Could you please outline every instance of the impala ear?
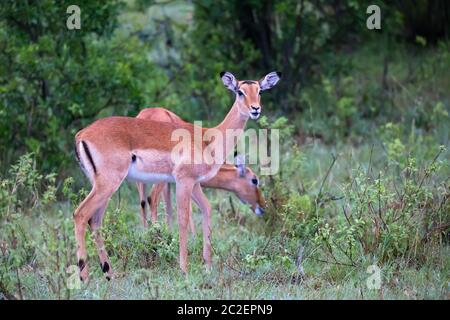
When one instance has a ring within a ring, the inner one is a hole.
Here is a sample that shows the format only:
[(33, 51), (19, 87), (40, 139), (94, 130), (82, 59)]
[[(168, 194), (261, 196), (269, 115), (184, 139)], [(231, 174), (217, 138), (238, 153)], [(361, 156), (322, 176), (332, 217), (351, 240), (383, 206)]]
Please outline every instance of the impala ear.
[(235, 154), (235, 166), (238, 172), (240, 177), (244, 177), (246, 172), (245, 162), (245, 158), (243, 155), (239, 154)]
[(222, 81), (227, 88), (233, 92), (236, 92), (237, 88), (237, 81), (233, 74), (232, 74), (229, 72), (224, 71), (220, 73), (220, 78), (221, 76)]
[(271, 72), (264, 77), (259, 81), (260, 89), (262, 91), (270, 89), (277, 84), (277, 83), (281, 78), (282, 74), (281, 72), (273, 71), (275, 72)]

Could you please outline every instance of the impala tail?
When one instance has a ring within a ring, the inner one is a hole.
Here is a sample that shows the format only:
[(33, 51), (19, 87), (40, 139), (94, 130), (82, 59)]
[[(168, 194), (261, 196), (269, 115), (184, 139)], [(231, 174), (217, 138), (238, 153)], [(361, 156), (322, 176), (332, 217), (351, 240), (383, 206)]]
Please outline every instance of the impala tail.
[(86, 141), (82, 140), (76, 140), (75, 143), (75, 154), (78, 162), (84, 174), (88, 177), (91, 182), (93, 182), (93, 176), (97, 173), (97, 169), (95, 164), (90, 150)]

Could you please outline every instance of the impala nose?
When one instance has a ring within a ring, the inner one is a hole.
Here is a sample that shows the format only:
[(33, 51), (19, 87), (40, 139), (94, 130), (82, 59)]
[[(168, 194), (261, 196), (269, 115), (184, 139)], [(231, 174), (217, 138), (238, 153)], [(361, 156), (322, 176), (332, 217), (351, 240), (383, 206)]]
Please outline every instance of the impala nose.
[(260, 106), (254, 106), (252, 105), (250, 109), (250, 114), (252, 119), (257, 119), (259, 116), (261, 112), (260, 113), (261, 109)]
[(262, 207), (258, 206), (255, 211), (255, 214), (259, 216), (264, 214), (264, 209)]

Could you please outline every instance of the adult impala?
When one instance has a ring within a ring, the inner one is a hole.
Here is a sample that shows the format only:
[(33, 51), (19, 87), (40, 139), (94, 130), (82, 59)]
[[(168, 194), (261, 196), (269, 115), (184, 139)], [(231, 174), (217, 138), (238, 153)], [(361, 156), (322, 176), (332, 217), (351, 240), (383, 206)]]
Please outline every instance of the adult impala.
[[(209, 180), (200, 183), (202, 187), (212, 188), (226, 190), (235, 193), (238, 198), (244, 203), (249, 204), (254, 212), (258, 215), (264, 213), (265, 200), (259, 188), (259, 180), (255, 173), (249, 168), (245, 166), (240, 157), (236, 157), (237, 161), (236, 165), (231, 165), (225, 164), (221, 166), (217, 174)], [(140, 211), (144, 226), (147, 226), (146, 202), (148, 202), (150, 208), (152, 221), (154, 224), (157, 220), (157, 209), (161, 193), (163, 193), (166, 211), (167, 224), (172, 225), (172, 207), (170, 197), (170, 183), (157, 183), (153, 185), (149, 196), (146, 199), (146, 184), (142, 182), (137, 182), (137, 186), (140, 198)], [(164, 122), (171, 122), (177, 124), (185, 124), (187, 123), (174, 113), (164, 108), (144, 108), (136, 117), (140, 119)], [(209, 203), (197, 203), (198, 207), (207, 210), (210, 208)], [(195, 234), (195, 227), (191, 214), (190, 221), (191, 231)], [(202, 212), (204, 216), (208, 216), (208, 212)]]
[[(207, 160), (192, 163), (192, 155), (204, 156), (202, 150), (208, 147), (209, 141), (203, 140), (197, 142), (194, 135), (195, 127), (190, 124), (183, 125), (124, 117), (108, 117), (96, 121), (86, 128), (78, 132), (75, 137), (76, 151), (81, 167), (92, 183), (92, 190), (75, 211), (74, 217), (78, 264), (80, 271), (80, 277), (84, 282), (88, 277), (88, 270), (85, 237), (87, 223), (92, 229), (102, 268), (108, 280), (112, 275), (111, 264), (103, 243), (103, 239), (99, 231), (107, 204), (111, 196), (119, 187), (125, 178), (148, 183), (153, 182), (176, 182), (176, 191), (177, 213), (179, 229), (179, 261), (181, 270), (187, 274), (187, 229), (191, 207), (191, 197), (198, 199), (206, 199), (200, 186), (200, 182), (208, 180), (217, 174), (223, 162), (211, 163)], [(261, 113), (260, 92), (271, 88), (281, 79), (278, 72), (269, 73), (259, 81), (238, 81), (230, 72), (222, 72), (220, 76), (225, 86), (236, 94), (235, 102), (224, 120), (213, 129), (225, 138), (229, 129), (242, 130), (249, 118), (258, 119)], [(173, 161), (173, 149), (178, 146), (178, 142), (172, 140), (172, 133), (181, 128), (191, 133), (190, 150), (177, 155), (176, 161)], [(205, 256), (205, 248), (210, 246), (210, 217), (205, 217), (203, 221), (204, 237), (204, 257), (207, 267), (211, 267), (211, 256)], [(225, 157), (232, 152), (236, 143), (235, 139), (224, 139), (216, 152), (221, 152)]]

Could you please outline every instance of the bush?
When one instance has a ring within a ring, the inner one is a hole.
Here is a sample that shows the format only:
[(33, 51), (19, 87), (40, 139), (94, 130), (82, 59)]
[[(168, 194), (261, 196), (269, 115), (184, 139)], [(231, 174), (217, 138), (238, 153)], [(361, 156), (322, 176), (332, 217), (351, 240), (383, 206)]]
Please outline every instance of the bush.
[(173, 234), (169, 233), (167, 225), (152, 224), (146, 229), (136, 231), (136, 224), (129, 224), (134, 220), (129, 216), (136, 216), (136, 212), (125, 212), (120, 209), (116, 209), (105, 218), (104, 226), (102, 232), (105, 239), (105, 246), (110, 257), (122, 265), (121, 271), (125, 272), (130, 268), (153, 268), (157, 266), (176, 266), (178, 247), (178, 238), (175, 238)]
[(33, 152), (37, 157), (38, 166), (46, 171), (57, 169), (58, 174), (65, 176), (74, 163), (73, 138), (76, 132), (97, 118), (117, 114), (134, 116), (142, 106), (154, 103), (154, 99), (164, 105), (164, 97), (159, 96), (166, 80), (165, 73), (147, 58), (147, 47), (135, 36), (114, 32), (117, 26), (117, 17), (122, 6), (119, 1), (110, 1), (104, 4), (88, 1), (80, 1), (76, 4), (82, 8), (82, 29), (71, 31), (66, 28), (66, 9), (72, 2), (66, 1), (44, 0), (31, 6), (22, 1), (5, 3), (0, 9), (0, 45), (3, 49), (0, 58), (0, 144), (1, 163), (9, 164), (25, 152)]
[(30, 227), (28, 218), (39, 212), (45, 212), (51, 206), (55, 204), (56, 196), (55, 174), (42, 175), (36, 168), (36, 161), (33, 154), (25, 154), (12, 166), (8, 177), (0, 179), (0, 249), (1, 253), (0, 260), (0, 292), (6, 299), (26, 298), (23, 288), (27, 283), (22, 274), (31, 270), (37, 273), (48, 281), (50, 290), (61, 298), (64, 291), (66, 268), (71, 260), (70, 231), (70, 225), (60, 211), (57, 221), (47, 222), (45, 218), (36, 226)]
[[(433, 157), (424, 159), (419, 166), (413, 155), (406, 152), (404, 148), (400, 150), (395, 149), (394, 157), (389, 150), (386, 162), (376, 164), (378, 171), (369, 163), (369, 167), (353, 169), (345, 181), (332, 190), (340, 190), (342, 195), (336, 196), (327, 191), (325, 182), (335, 162), (331, 166), (324, 177), (317, 193), (286, 190), (276, 177), (266, 188), (270, 190), (268, 220), (266, 235), (272, 238), (280, 246), (274, 248), (287, 248), (291, 257), (291, 265), (295, 264), (296, 252), (301, 244), (309, 248), (309, 258), (333, 264), (361, 268), (368, 260), (381, 265), (405, 261), (412, 266), (418, 266), (434, 259), (433, 248), (446, 241), (450, 224), (448, 213), (450, 208), (448, 187), (444, 173), (449, 171), (449, 162), (443, 155), (447, 153), (446, 149), (442, 146), (435, 149), (436, 153)], [(281, 256), (275, 252), (273, 256)]]

